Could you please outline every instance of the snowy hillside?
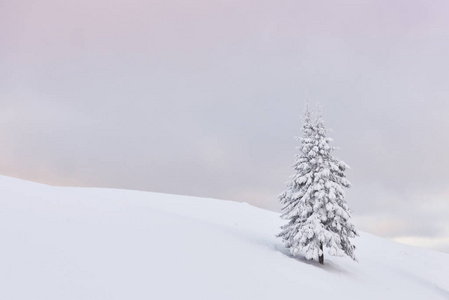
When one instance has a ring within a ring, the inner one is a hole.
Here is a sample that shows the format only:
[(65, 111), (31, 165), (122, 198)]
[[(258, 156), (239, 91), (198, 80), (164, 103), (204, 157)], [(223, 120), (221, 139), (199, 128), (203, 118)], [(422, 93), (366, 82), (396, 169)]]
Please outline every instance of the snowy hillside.
[(240, 203), (207, 199), (111, 189), (71, 188), (52, 187), (0, 176), (0, 299), (58, 299), (314, 299), (449, 299), (449, 255), (395, 243), (363, 233), (355, 241), (359, 264), (345, 258), (325, 257), (325, 265), (291, 258), (275, 236), (282, 222), (277, 214)]

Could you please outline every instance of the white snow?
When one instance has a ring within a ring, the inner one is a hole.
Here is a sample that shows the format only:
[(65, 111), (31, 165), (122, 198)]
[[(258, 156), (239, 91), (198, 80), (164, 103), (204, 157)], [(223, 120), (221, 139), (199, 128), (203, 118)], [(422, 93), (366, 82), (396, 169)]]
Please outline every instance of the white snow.
[(111, 189), (53, 187), (0, 176), (0, 300), (24, 299), (60, 300), (73, 299), (319, 299), (449, 299), (449, 255), (442, 253), (399, 244), (364, 233), (354, 240), (358, 263), (346, 258), (326, 256), (324, 266), (302, 259), (291, 258), (279, 239), (274, 237), (283, 221), (278, 214), (253, 207), (247, 204), (219, 200)]

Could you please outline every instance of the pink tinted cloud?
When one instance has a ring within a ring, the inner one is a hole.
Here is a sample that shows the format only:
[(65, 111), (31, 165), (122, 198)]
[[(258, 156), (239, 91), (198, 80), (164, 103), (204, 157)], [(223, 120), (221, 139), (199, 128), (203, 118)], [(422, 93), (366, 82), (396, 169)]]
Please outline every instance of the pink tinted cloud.
[(188, 1), (149, 1), (137, 0), (117, 1), (95, 0), (67, 1), (48, 0), (34, 1), (18, 1), (11, 0), (3, 2), (1, 17), (2, 23), (1, 41), (6, 53), (32, 58), (54, 58), (54, 56), (77, 55), (88, 52), (123, 51), (127, 52), (140, 51), (149, 53), (161, 51), (194, 51), (206, 48), (217, 48), (231, 46), (236, 43), (255, 42), (266, 39), (267, 35), (271, 41), (285, 41), (285, 39), (298, 39), (305, 36), (320, 37), (330, 36), (351, 39), (371, 37), (398, 37), (415, 32), (446, 31), (448, 23), (442, 12), (447, 11), (449, 4), (439, 1), (261, 1), (246, 0), (240, 1), (208, 1), (204, 0)]
[(101, 1), (70, 1), (8, 2), (4, 11), (4, 24), (3, 41), (11, 51), (27, 52), (34, 51), (86, 51), (93, 51), (103, 48), (113, 47), (117, 49), (138, 50), (143, 48), (147, 51), (177, 47), (194, 47), (206, 43), (214, 43), (222, 39), (232, 39), (241, 37), (245, 26), (242, 22), (243, 12), (239, 6), (231, 5), (225, 2), (212, 5), (210, 1), (197, 1), (189, 3), (184, 1)]

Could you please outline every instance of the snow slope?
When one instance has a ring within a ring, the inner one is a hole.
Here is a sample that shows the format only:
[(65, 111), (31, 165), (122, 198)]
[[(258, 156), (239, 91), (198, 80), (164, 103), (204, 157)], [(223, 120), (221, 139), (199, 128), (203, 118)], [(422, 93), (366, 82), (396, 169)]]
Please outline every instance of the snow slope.
[(355, 240), (359, 264), (348, 259), (325, 256), (325, 265), (291, 258), (275, 236), (282, 222), (278, 214), (235, 202), (132, 191), (107, 189), (53, 187), (0, 176), (0, 299), (40, 299), (44, 300), (89, 299), (325, 299), (449, 299), (449, 255), (442, 253), (399, 244), (364, 233)]

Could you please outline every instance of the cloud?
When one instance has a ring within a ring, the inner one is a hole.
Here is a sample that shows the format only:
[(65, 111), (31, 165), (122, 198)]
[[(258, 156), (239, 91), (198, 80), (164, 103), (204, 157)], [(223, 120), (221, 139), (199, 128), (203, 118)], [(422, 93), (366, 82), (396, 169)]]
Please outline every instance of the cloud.
[(447, 199), (449, 194), (446, 189), (439, 192), (421, 190), (418, 194), (414, 191), (407, 194), (398, 193), (395, 195), (383, 189), (383, 194), (381, 186), (378, 186), (372, 189), (365, 187), (359, 187), (361, 194), (355, 193), (352, 196), (358, 195), (354, 198), (351, 198), (354, 210), (354, 217), (357, 227), (361, 230), (373, 233), (377, 235), (391, 238), (399, 242), (414, 245), (419, 245), (442, 251), (447, 251), (449, 244), (446, 237), (449, 235), (449, 227), (446, 216), (449, 214), (449, 205)]

